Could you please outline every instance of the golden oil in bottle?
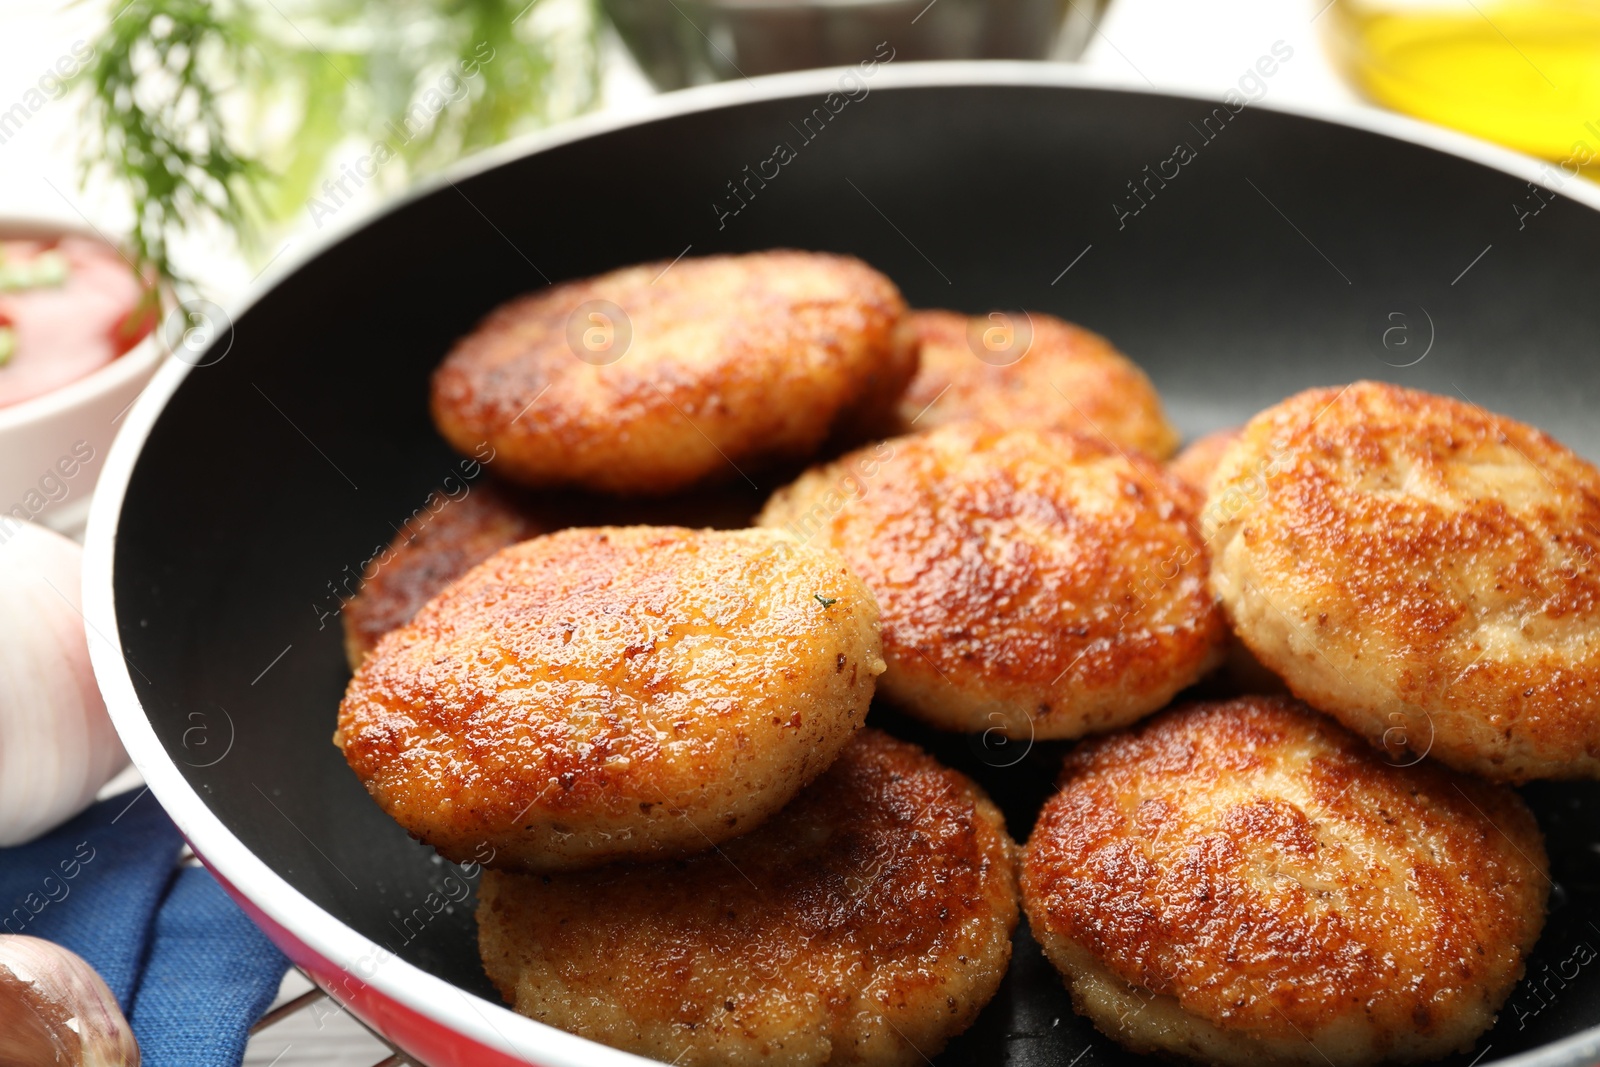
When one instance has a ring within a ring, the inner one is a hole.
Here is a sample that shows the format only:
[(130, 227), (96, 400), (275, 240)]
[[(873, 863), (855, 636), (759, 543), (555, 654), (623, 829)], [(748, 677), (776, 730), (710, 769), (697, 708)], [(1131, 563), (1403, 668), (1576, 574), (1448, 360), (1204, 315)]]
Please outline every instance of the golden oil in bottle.
[(1334, 0), (1322, 18), (1325, 43), (1348, 79), (1377, 103), (1557, 162), (1566, 162), (1593, 177), (1600, 176), (1600, 0)]

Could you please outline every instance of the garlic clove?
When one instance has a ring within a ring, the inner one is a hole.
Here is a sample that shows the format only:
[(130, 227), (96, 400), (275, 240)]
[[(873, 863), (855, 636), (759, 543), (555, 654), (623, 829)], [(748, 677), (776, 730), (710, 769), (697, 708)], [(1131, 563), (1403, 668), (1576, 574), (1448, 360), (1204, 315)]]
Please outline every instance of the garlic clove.
[(127, 758), (111, 724), (91, 669), (84, 621), (80, 611), (81, 550), (74, 542), (42, 527), (0, 516), (0, 847), (23, 843), (49, 830), (86, 808), (102, 785), (127, 764)]
[(111, 991), (89, 964), (71, 951), (47, 941), (24, 935), (0, 935), (0, 1067), (139, 1067), (140, 1055), (136, 1040)]

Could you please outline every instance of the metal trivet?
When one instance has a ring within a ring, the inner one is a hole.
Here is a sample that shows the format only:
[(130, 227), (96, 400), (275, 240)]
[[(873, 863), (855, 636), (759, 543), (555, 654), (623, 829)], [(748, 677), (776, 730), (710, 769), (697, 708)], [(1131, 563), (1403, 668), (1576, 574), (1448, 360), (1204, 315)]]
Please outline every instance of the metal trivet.
[(313, 985), (312, 989), (270, 1010), (250, 1028), (249, 1033), (252, 1037), (276, 1024), (325, 1000), (335, 1004), (341, 1012), (360, 1026), (376, 1040), (391, 1050), (391, 1055), (376, 1063), (372, 1067), (426, 1067), (404, 1054), (385, 1038), (363, 1022), (355, 1013), (345, 1010), (344, 1006), (328, 996), (302, 968), (292, 968)]

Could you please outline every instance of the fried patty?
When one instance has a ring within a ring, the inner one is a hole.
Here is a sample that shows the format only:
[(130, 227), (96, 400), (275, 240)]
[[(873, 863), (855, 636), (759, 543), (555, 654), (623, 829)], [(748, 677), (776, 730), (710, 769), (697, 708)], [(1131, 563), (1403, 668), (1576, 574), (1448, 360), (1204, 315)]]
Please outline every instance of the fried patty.
[(506, 546), (546, 532), (543, 524), (535, 516), (523, 495), (486, 480), (458, 495), (432, 492), (398, 530), (393, 540), (366, 568), (361, 586), (342, 609), (346, 656), (353, 671), (382, 636), (409, 621), (424, 604), (473, 567)]
[(773, 497), (757, 522), (838, 551), (875, 594), (883, 611), (884, 695), (914, 715), (945, 729), (1001, 732), (1013, 738), (1064, 738), (1120, 726), (1162, 706), (1215, 663), (1226, 631), (1207, 587), (1205, 550), (1193, 530), (1188, 491), (1149, 460), (1123, 453), (1097, 438), (1039, 429), (1004, 430), (967, 422), (893, 440), (810, 471)]
[(1180, 438), (1166, 419), (1159, 396), (1142, 370), (1101, 336), (1039, 312), (1004, 317), (968, 316), (947, 311), (916, 311), (909, 319), (921, 346), (920, 367), (900, 403), (900, 432), (918, 432), (956, 421), (979, 420), (1000, 427), (1030, 427), (1082, 432), (1163, 460), (1174, 451)]
[(433, 376), (431, 404), (435, 423), (448, 442), (467, 454), (491, 445), (497, 474), (530, 487), (571, 486), (621, 494), (664, 495), (697, 483), (741, 477), (741, 471), (768, 461), (807, 458), (836, 427), (868, 419), (863, 409), (889, 405), (916, 368), (915, 348), (900, 327), (905, 303), (890, 280), (854, 258), (789, 250), (645, 264), (541, 290), (504, 304), (455, 345)]
[(660, 858), (697, 852), (758, 825), (825, 769), (862, 723), (882, 664), (873, 596), (835, 554), (764, 530), (696, 531), (672, 527), (569, 529), (508, 547), (477, 566), (378, 644), (356, 673), (341, 704), (335, 742), (379, 805), (412, 834), (459, 863), (492, 848), (490, 866), (533, 871), (581, 868), (620, 858)]
[(1230, 427), (1207, 434), (1187, 444), (1167, 465), (1168, 471), (1193, 489), (1203, 501), (1208, 493), (1211, 478), (1226, 451), (1242, 435), (1242, 427)]
[(477, 483), (454, 483), (429, 494), (415, 511), (396, 527), (396, 535), (364, 569), (360, 584), (341, 609), (347, 659), (354, 671), (381, 636), (409, 621), (421, 607), (475, 565), (502, 548), (537, 535), (570, 526), (690, 524), (718, 529), (746, 528), (763, 501), (741, 484), (694, 491), (665, 498), (616, 498), (567, 492), (532, 494), (487, 478)]
[(1396, 768), (1334, 722), (1287, 698), (1257, 697), (1176, 709), (1124, 733), (1082, 744), (1066, 760), (1059, 793), (1046, 804), (1024, 853), (1022, 889), (1031, 930), (1068, 983), (1075, 1008), (1125, 1047), (1225, 1065), (1294, 1064), (1323, 1067), (1424, 1060), (1470, 1048), (1511, 992), (1543, 924), (1549, 879), (1540, 828), (1517, 794), (1433, 764)]
[(1005, 977), (1018, 911), (1012, 845), (999, 812), (974, 783), (908, 744), (871, 729), (860, 732), (827, 772), (759, 830), (689, 860), (542, 876), (485, 872), (478, 895), (479, 946), (487, 974), (517, 1012), (582, 1036), (680, 1066), (921, 1065), (970, 1024)]
[[(1199, 527), (1202, 537), (1209, 538), (1214, 532), (1214, 524), (1205, 509), (1210, 480), (1221, 458), (1242, 433), (1242, 427), (1231, 427), (1205, 435), (1189, 443), (1166, 466), (1167, 471), (1185, 484), (1192, 492), (1193, 507), (1200, 515)], [(1282, 680), (1260, 663), (1230, 631), (1226, 637), (1223, 664), (1211, 677), (1212, 695), (1271, 694), (1286, 693), (1287, 689)]]
[(1402, 758), (1438, 757), (1452, 766), (1498, 780), (1600, 776), (1600, 470), (1533, 428), (1465, 401), (1373, 382), (1359, 382), (1344, 389), (1316, 389), (1291, 398), (1254, 418), (1216, 471), (1205, 515), (1216, 524), (1212, 581), (1241, 640), (1300, 697)]

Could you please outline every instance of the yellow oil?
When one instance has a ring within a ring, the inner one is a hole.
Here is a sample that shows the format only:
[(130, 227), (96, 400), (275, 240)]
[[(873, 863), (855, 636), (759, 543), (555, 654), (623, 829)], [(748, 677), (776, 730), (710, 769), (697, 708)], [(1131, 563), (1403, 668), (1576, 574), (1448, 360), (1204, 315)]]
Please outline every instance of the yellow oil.
[(1591, 178), (1600, 175), (1600, 0), (1335, 0), (1323, 17), (1326, 45), (1349, 79), (1375, 102), (1575, 168), (1580, 166)]

